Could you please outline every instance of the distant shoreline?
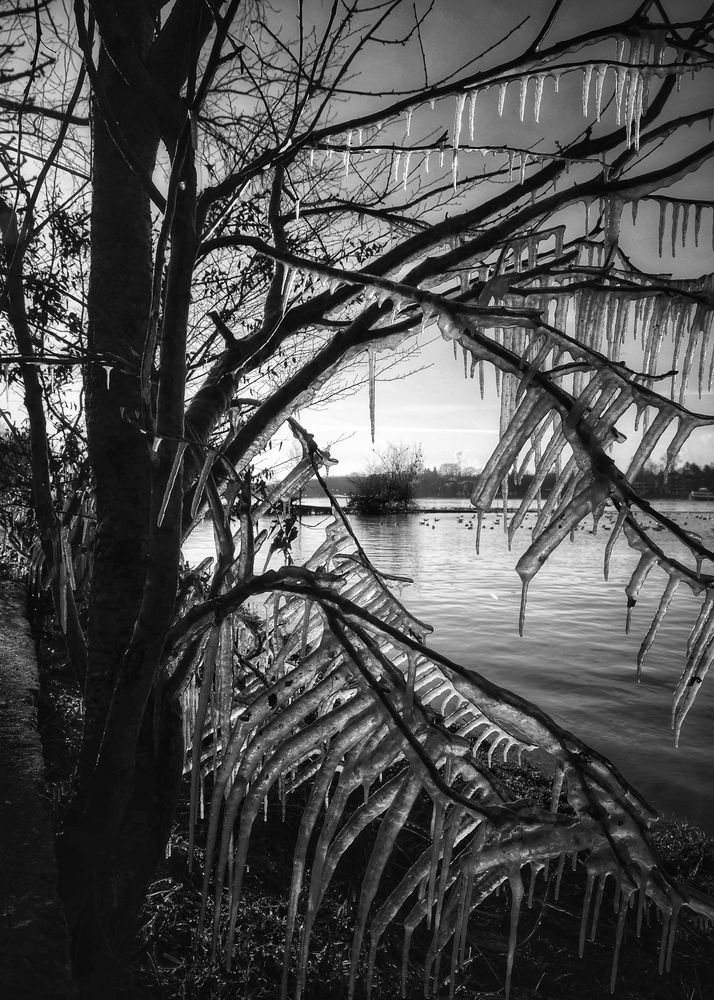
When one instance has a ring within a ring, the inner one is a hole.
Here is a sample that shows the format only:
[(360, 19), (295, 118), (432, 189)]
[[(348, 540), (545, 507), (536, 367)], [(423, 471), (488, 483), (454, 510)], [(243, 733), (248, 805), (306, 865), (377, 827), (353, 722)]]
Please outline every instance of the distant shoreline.
[[(347, 512), (364, 516), (385, 516), (395, 514), (412, 514), (416, 515), (447, 514), (453, 513), (476, 516), (477, 512), (474, 508), (468, 505), (467, 498), (461, 498), (462, 504), (458, 506), (447, 502), (449, 498), (445, 498), (445, 504), (432, 504), (428, 506), (417, 506), (410, 510), (402, 511), (385, 511), (372, 514), (364, 514), (360, 512)], [(294, 503), (293, 507), (300, 516), (327, 514), (331, 509), (326, 497), (323, 504), (306, 501)], [(516, 512), (520, 506), (520, 498), (512, 497), (506, 509), (510, 513)], [(682, 502), (688, 499), (687, 497), (657, 497), (656, 502)], [(500, 503), (489, 508), (483, 512), (489, 514), (499, 514), (503, 512), (504, 506)], [(690, 508), (692, 512), (705, 512), (710, 509), (696, 504)], [(346, 510), (348, 498), (340, 496), (335, 497)], [(530, 506), (534, 511), (537, 509), (535, 503)], [(418, 505), (420, 498), (416, 498)]]

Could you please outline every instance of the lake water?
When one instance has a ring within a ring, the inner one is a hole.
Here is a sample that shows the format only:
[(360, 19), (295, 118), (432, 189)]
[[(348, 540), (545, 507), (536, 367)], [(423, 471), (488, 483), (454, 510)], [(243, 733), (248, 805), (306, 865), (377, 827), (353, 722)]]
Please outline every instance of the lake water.
[[(530, 585), (525, 636), (517, 636), (521, 584), (513, 566), (529, 542), (535, 514), (528, 515), (509, 552), (501, 514), (485, 515), (479, 556), (475, 552), (475, 530), (467, 528), (472, 516), (466, 500), (464, 514), (411, 514), (353, 519), (353, 526), (367, 553), (379, 569), (411, 577), (415, 584), (403, 587), (400, 595), (412, 612), (435, 628), (428, 644), (493, 681), (537, 703), (558, 721), (608, 757), (655, 808), (665, 815), (676, 812), (714, 832), (714, 676), (704, 683), (684, 724), (679, 748), (675, 749), (670, 724), (672, 692), (683, 667), (687, 639), (700, 605), (683, 584), (678, 590), (646, 660), (641, 684), (635, 682), (636, 653), (657, 607), (667, 576), (657, 568), (652, 571), (633, 611), (631, 636), (624, 635), (626, 604), (623, 589), (638, 558), (621, 537), (612, 554), (609, 583), (603, 580), (603, 555), (614, 516), (605, 515), (595, 536), (587, 528), (578, 531), (573, 542), (561, 545)], [(714, 547), (714, 502), (661, 501), (659, 506), (688, 530), (698, 532), (709, 547)], [(296, 560), (308, 556), (322, 540), (325, 518), (315, 515), (304, 518), (295, 552)], [(213, 552), (212, 527), (205, 522), (194, 532), (183, 552), (192, 563)], [(458, 501), (422, 501), (423, 506), (456, 505)]]

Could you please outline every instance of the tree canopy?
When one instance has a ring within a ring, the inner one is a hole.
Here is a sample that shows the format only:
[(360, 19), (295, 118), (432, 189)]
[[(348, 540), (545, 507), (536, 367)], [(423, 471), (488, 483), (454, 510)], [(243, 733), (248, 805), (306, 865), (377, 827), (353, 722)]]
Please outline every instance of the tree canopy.
[[(517, 567), (523, 582), (522, 629), (529, 585), (550, 554), (582, 520), (613, 506), (618, 536), (641, 555), (626, 594), (631, 607), (653, 566), (665, 572), (666, 585), (639, 664), (681, 583), (701, 601), (673, 701), (677, 735), (714, 657), (714, 587), (708, 548), (639, 496), (636, 478), (663, 438), (671, 465), (692, 432), (705, 433), (714, 419), (695, 399), (710, 392), (714, 367), (712, 275), (699, 273), (711, 219), (712, 13), (704, 4), (606, 4), (593, 11), (558, 1), (520, 24), (494, 22), (483, 48), (458, 65), (432, 66), (439, 7), (392, 2), (276, 5), (233, 0), (34, 2), (0, 10), (0, 223), (4, 249), (0, 353), (5, 379), (23, 393), (31, 448), (35, 544), (27, 555), (33, 586), (49, 588), (83, 692), (86, 714), (76, 784), (60, 840), (61, 888), (74, 944), (75, 972), (86, 997), (130, 993), (125, 971), (137, 910), (167, 841), (185, 767), (191, 778), (191, 852), (204, 794), (208, 799), (203, 903), (216, 954), (230, 964), (251, 830), (266, 798), (309, 788), (293, 859), (283, 990), (303, 991), (312, 925), (339, 860), (365, 829), (378, 827), (356, 910), (348, 994), (363, 968), (367, 994), (381, 938), (394, 921), (403, 926), (406, 955), (415, 929), (428, 925), (431, 943), (423, 965), (427, 992), (463, 969), (469, 913), (505, 884), (513, 914), (504, 981), (509, 992), (526, 865), (535, 876), (553, 859), (579, 855), (588, 872), (583, 927), (611, 874), (621, 901), (612, 980), (629, 904), (654, 905), (662, 922), (661, 965), (670, 963), (680, 909), (712, 918), (713, 903), (667, 877), (648, 837), (653, 812), (613, 766), (529, 702), (440, 655), (425, 642), (430, 628), (410, 615), (369, 561), (337, 503), (323, 543), (305, 565), (260, 569), (274, 532), (287, 536), (282, 503), (322, 473), (334, 458), (296, 417), (309, 403), (367, 376), (372, 426), (377, 418), (374, 382), (386, 351), (412, 348), (424, 330), (437, 331), (463, 359), (463, 374), (500, 392), (500, 438), (471, 495), (477, 512), (488, 510), (514, 470), (532, 472), (531, 484), (507, 527), (513, 537), (548, 473), (556, 479)], [(432, 843), (387, 893), (381, 877), (420, 795), (433, 803)], [(494, 775), (493, 760), (536, 753), (554, 783), (550, 808), (540, 808)], [(181, 544), (206, 512), (215, 526), (216, 556), (210, 565), (186, 568)], [(300, 447), (293, 468), (283, 466), (269, 443), (287, 422)], [(622, 450), (622, 426), (639, 441), (629, 454)], [(54, 476), (47, 436), (64, 461)], [(252, 605), (265, 601), (265, 622), (257, 627)], [(298, 967), (287, 959), (300, 926)], [(642, 515), (665, 530), (655, 542)]]

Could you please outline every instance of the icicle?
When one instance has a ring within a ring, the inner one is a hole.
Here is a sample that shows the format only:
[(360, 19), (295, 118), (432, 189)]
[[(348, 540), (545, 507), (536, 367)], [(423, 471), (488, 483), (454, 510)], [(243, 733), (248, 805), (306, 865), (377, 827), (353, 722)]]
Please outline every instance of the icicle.
[(625, 592), (627, 599), (627, 611), (625, 631), (626, 635), (630, 635), (632, 610), (636, 604), (640, 590), (651, 570), (657, 561), (657, 555), (648, 549), (643, 551), (639, 561), (633, 572), (631, 577), (625, 588)]
[(523, 636), (524, 632), (525, 618), (527, 601), (528, 589), (530, 581), (529, 577), (522, 577), (522, 586), (520, 607), (519, 616), (519, 636)]
[(110, 381), (111, 375), (113, 368), (109, 365), (105, 365), (101, 367), (103, 367), (105, 371), (106, 381), (106, 390), (110, 392)]
[(629, 150), (632, 144), (632, 128), (634, 117), (634, 110), (636, 91), (636, 70), (627, 70), (626, 75), (625, 100), (625, 115), (626, 143)]
[(348, 178), (350, 167), (350, 153), (349, 149), (344, 149), (343, 153), (344, 176)]
[(588, 64), (583, 67), (582, 103), (583, 116), (587, 118), (588, 111), (589, 95), (591, 79), (593, 71), (593, 67), (592, 64)]
[(566, 857), (566, 853), (564, 852), (560, 854), (557, 868), (555, 885), (554, 890), (554, 897), (556, 901), (559, 899), (559, 894)]
[(508, 80), (499, 84), (498, 107), (498, 111), (499, 117), (503, 115), (504, 104), (508, 85)]
[(607, 64), (601, 64), (596, 65), (595, 98), (595, 105), (596, 121), (599, 122), (601, 117), (601, 110), (603, 86), (605, 76), (607, 68)]
[(595, 870), (589, 868), (587, 874), (586, 883), (583, 901), (579, 939), (579, 958), (583, 957), (590, 906), (595, 876)]
[(528, 162), (529, 156), (528, 152), (521, 152), (520, 175), (520, 184), (523, 185), (525, 178), (525, 173)]
[(614, 993), (621, 947), (624, 934), (625, 922), (628, 908), (625, 898), (621, 902), (616, 929), (615, 946), (610, 981), (610, 994)]
[(508, 167), (509, 175), (508, 177), (509, 183), (512, 182), (513, 174), (513, 168), (515, 156), (515, 152), (513, 150), (509, 150), (508, 155)]
[(676, 247), (677, 233), (679, 222), (681, 207), (682, 207), (680, 202), (675, 199), (672, 203), (672, 221), (671, 236), (672, 256), (676, 256)]
[(679, 419), (677, 431), (667, 447), (663, 473), (667, 476), (674, 466), (675, 461), (680, 453), (683, 446), (697, 425), (693, 418), (682, 415)]
[(152, 445), (152, 452), (157, 453), (161, 444), (163, 440), (162, 436), (156, 435), (153, 440)]
[(559, 91), (559, 83), (561, 75), (561, 71), (555, 71), (553, 75), (554, 87), (554, 93), (557, 95)]
[(300, 218), (301, 202), (300, 198), (297, 198), (295, 202), (295, 222), (299, 221)]
[(466, 99), (466, 92), (457, 95), (453, 131), (453, 148), (458, 150), (462, 124), (463, 111)]
[(407, 110), (405, 114), (406, 124), (406, 137), (410, 137), (411, 128), (411, 124), (414, 108), (410, 106)]
[(474, 89), (469, 92), (469, 133), (471, 144), (474, 140), (474, 128), (476, 104), (478, 96), (478, 90)]
[(401, 151), (397, 151), (394, 156), (393, 164), (394, 174), (394, 179), (397, 183), (399, 181), (399, 177), (401, 157)]
[(634, 144), (636, 152), (639, 152), (640, 146), (640, 139), (641, 121), (646, 102), (645, 78), (642, 72), (637, 72), (635, 82), (636, 88), (635, 92), (634, 111), (634, 119), (633, 123), (634, 129)]
[(690, 205), (682, 203), (681, 241), (682, 247), (685, 248), (686, 244), (686, 239), (689, 219)]
[(370, 424), (371, 438), (373, 445), (375, 440), (375, 400), (376, 378), (376, 363), (374, 350), (368, 349), (368, 372), (369, 394), (369, 402)]
[(643, 641), (638, 653), (637, 662), (637, 681), (640, 682), (643, 664), (646, 655), (654, 640), (658, 630), (680, 582), (680, 576), (671, 575), (669, 579), (650, 627)]
[(524, 892), (520, 871), (515, 871), (509, 875), (509, 882), (511, 890), (511, 909), (509, 935), (504, 993), (505, 1000), (509, 1000), (511, 982), (517, 939), (517, 932), (520, 910)]
[(622, 101), (625, 82), (629, 72), (624, 68), (618, 65), (616, 72), (617, 73), (616, 86), (616, 124), (619, 126), (622, 122)]
[(703, 206), (700, 202), (695, 205), (695, 219), (694, 223), (695, 243), (695, 247), (699, 247), (699, 238)]
[(684, 360), (681, 371), (680, 381), (679, 404), (683, 406), (692, 366), (695, 350), (697, 345), (697, 341), (691, 328), (689, 334), (689, 340)]
[(524, 120), (526, 100), (527, 99), (528, 77), (526, 76), (521, 78), (520, 85), (520, 94), (519, 113), (520, 121), (523, 122)]
[(314, 158), (315, 152), (314, 148), (311, 148), (310, 151), (309, 161), (309, 165), (311, 169), (314, 167)]
[(431, 930), (436, 886), (436, 879), (441, 853), (445, 808), (440, 802), (434, 802), (432, 810), (430, 837), (432, 844), (426, 901), (426, 927)]
[(595, 903), (593, 911), (593, 917), (590, 935), (590, 941), (595, 942), (596, 938), (597, 926), (605, 887), (608, 873), (606, 872), (599, 877)]
[(659, 215), (658, 238), (658, 253), (660, 257), (662, 257), (663, 251), (663, 243), (665, 228), (667, 202), (663, 201), (659, 201)]
[[(639, 199), (636, 198), (631, 201), (631, 205), (632, 223), (635, 227), (637, 219), (639, 204)], [(643, 300), (639, 299), (638, 301), (638, 305)]]
[(539, 123), (545, 74), (537, 74), (536, 81), (534, 99), (534, 112), (535, 122)]
[(455, 148), (452, 155), (452, 183), (454, 194), (457, 189), (458, 157), (458, 153)]
[(406, 192), (409, 171), (409, 167), (411, 155), (411, 151), (407, 151), (404, 158), (403, 179), (403, 188)]

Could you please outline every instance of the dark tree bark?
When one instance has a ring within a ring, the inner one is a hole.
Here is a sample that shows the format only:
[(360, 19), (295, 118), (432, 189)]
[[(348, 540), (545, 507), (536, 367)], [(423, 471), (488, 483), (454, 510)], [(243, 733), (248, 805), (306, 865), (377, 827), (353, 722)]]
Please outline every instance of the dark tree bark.
[[(166, 842), (176, 798), (182, 755), (180, 718), (175, 707), (147, 705), (141, 713), (137, 748), (130, 746), (130, 735), (108, 727), (108, 715), (122, 685), (122, 664), (134, 632), (146, 581), (152, 496), (151, 443), (139, 429), (140, 396), (139, 365), (146, 337), (151, 297), (153, 257), (151, 203), (146, 179), (153, 174), (160, 137), (158, 129), (137, 92), (126, 85), (104, 48), (97, 67), (105, 99), (93, 109), (93, 199), (91, 225), (91, 274), (88, 305), (90, 350), (114, 355), (118, 362), (109, 373), (98, 363), (86, 368), (88, 446), (96, 485), (97, 527), (88, 630), (89, 661), (86, 688), (86, 712), (79, 773), (80, 791), (63, 839), (61, 855), (62, 889), (73, 935), (75, 968), (85, 996), (125, 995), (131, 990), (125, 972), (137, 911)], [(146, 49), (152, 37), (153, 11), (136, 3), (131, 29), (136, 46)], [(165, 579), (163, 600), (173, 608), (176, 577)], [(118, 133), (126, 143), (134, 160), (131, 167), (115, 142)]]

